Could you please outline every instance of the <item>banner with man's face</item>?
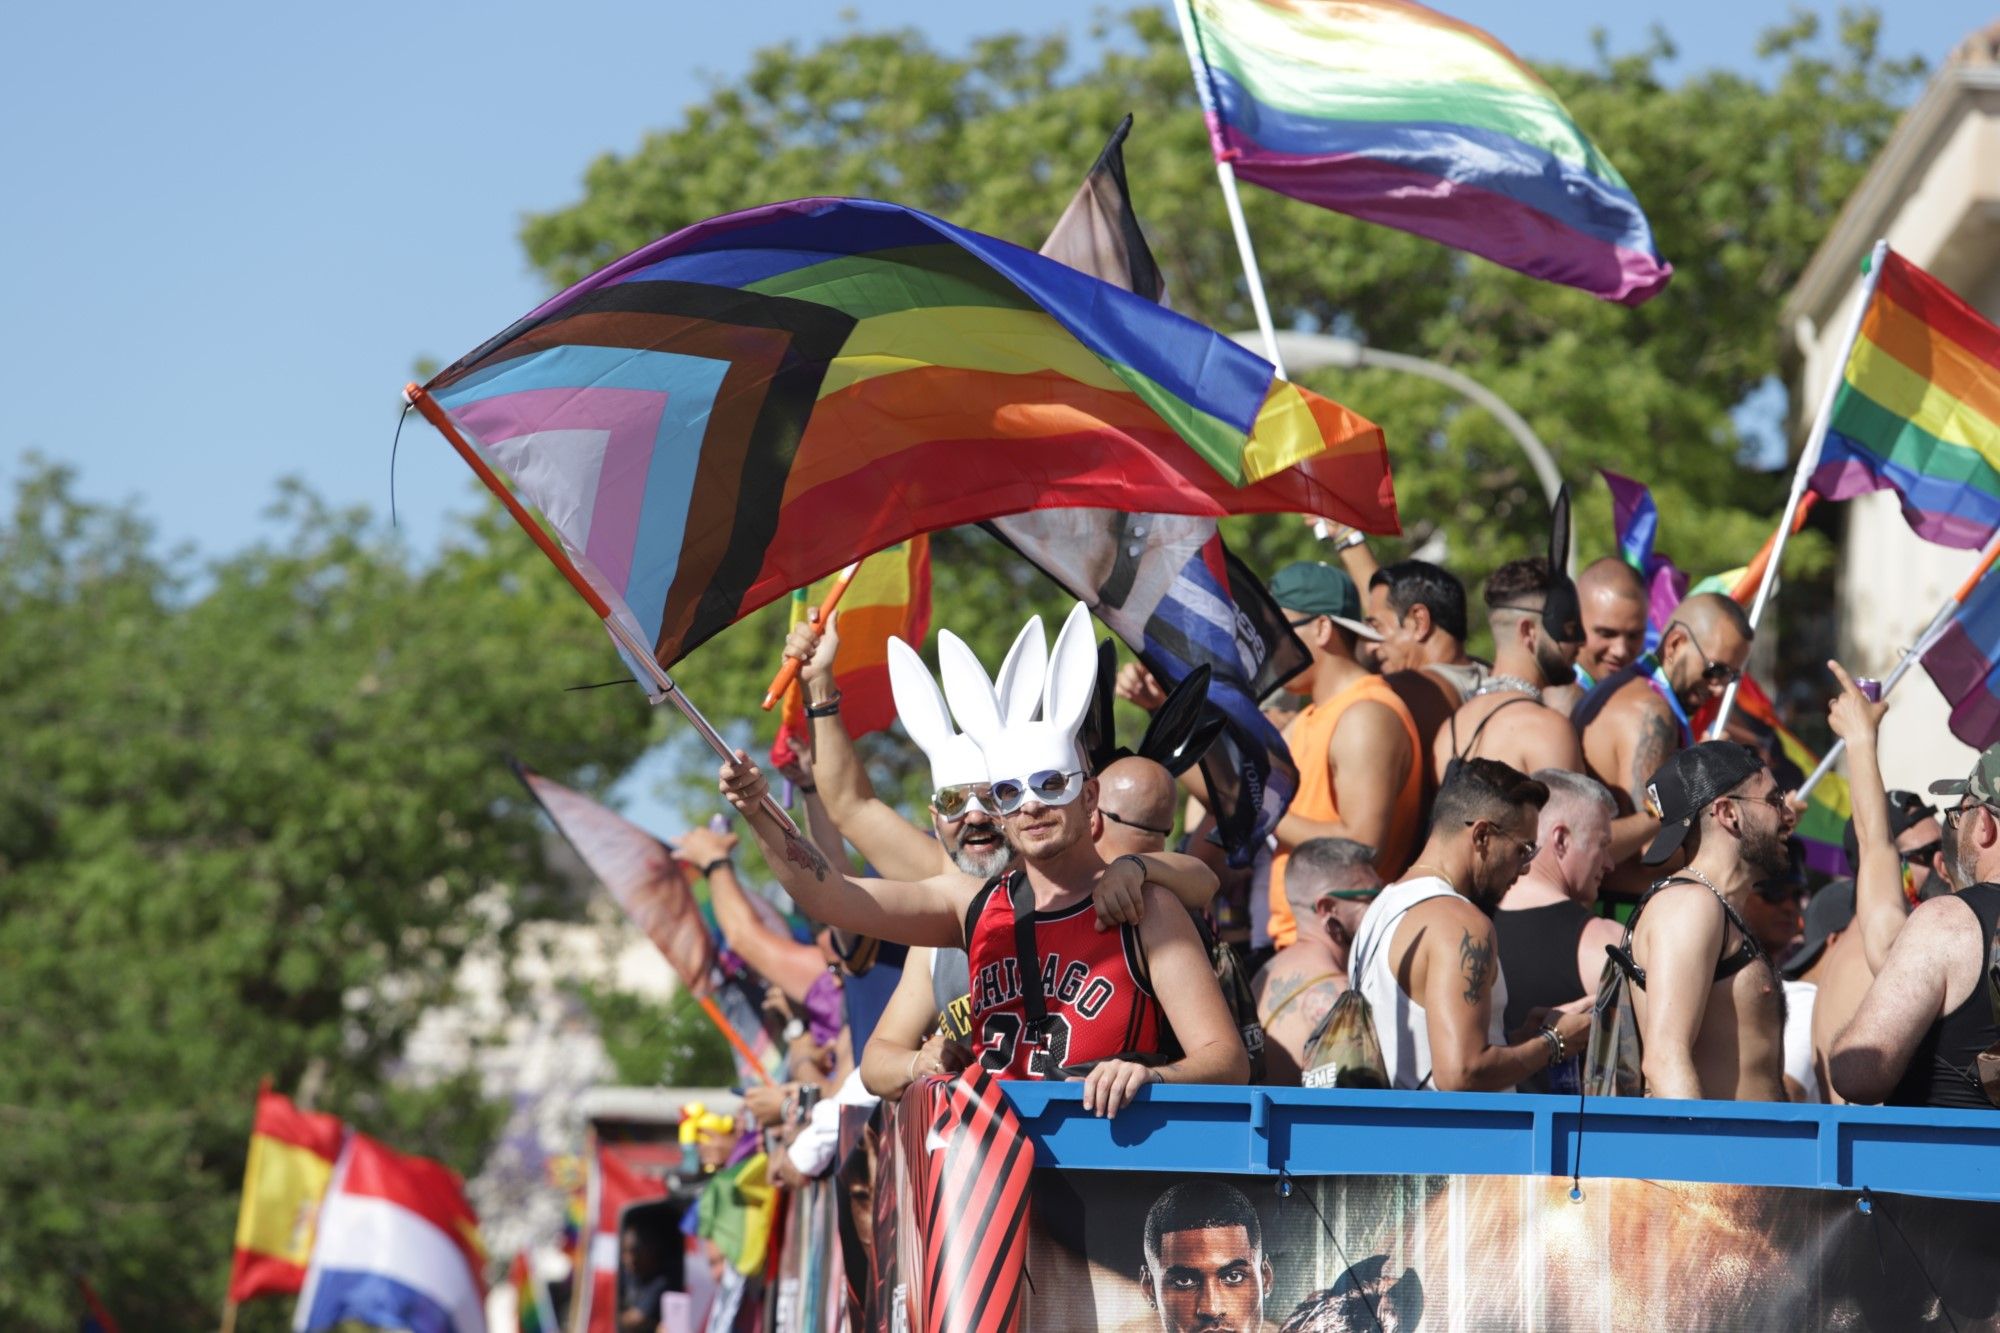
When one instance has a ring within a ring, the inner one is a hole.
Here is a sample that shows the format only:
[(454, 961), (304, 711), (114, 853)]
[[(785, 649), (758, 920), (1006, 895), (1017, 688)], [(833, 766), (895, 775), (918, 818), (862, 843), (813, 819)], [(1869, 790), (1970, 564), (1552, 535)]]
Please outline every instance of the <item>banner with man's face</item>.
[(1349, 1330), (1714, 1328), (1718, 1329), (1950, 1328), (2000, 1326), (2000, 1205), (1896, 1195), (1611, 1179), (1584, 1179), (1577, 1201), (1567, 1180), (1538, 1177), (1272, 1177), (1042, 1170), (1035, 1171), (1028, 1263), (1030, 1328), (1127, 1333), (1344, 1333)]

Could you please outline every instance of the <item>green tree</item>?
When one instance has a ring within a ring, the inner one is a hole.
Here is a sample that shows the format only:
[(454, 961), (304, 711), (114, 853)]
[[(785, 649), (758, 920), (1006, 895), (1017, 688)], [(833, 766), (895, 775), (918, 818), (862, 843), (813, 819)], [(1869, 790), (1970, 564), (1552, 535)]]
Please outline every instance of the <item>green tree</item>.
[[(1775, 310), (1893, 124), (1922, 62), (1884, 59), (1874, 14), (1853, 12), (1829, 35), (1808, 15), (1764, 36), (1762, 78), (1710, 70), (1670, 83), (1661, 67), (1675, 52), (1664, 34), (1643, 51), (1541, 70), (1632, 184), (1677, 275), (1663, 294), (1636, 311), (1527, 278), (1431, 243), (1246, 187), (1245, 204), (1279, 325), (1330, 330), (1453, 364), (1502, 393), (1552, 447), (1579, 497), (1583, 558), (1611, 550), (1609, 501), (1594, 472), (1604, 464), (1651, 482), (1665, 516), (1661, 544), (1698, 575), (1744, 562), (1774, 526), (1785, 478), (1747, 473), (1737, 462), (1747, 445), (1731, 413), (1779, 370)], [(1037, 246), (1120, 115), (1137, 115), (1126, 153), (1136, 204), (1180, 309), (1218, 328), (1243, 329), (1253, 322), (1180, 42), (1165, 11), (1147, 7), (1114, 19), (1083, 49), (1064, 36), (994, 36), (952, 56), (910, 32), (852, 32), (809, 50), (786, 44), (763, 51), (741, 83), (718, 88), (630, 152), (590, 163), (576, 204), (527, 220), (522, 237), (530, 259), (554, 283), (567, 282), (658, 236), (703, 218), (773, 200), (820, 194), (870, 195), (912, 205), (1023, 244)], [(1435, 385), (1382, 372), (1319, 372), (1308, 380), (1384, 424), (1410, 542), (1443, 531), (1454, 567), (1474, 587), (1498, 563), (1542, 548), (1545, 502), (1514, 445), (1497, 424)], [(1017, 620), (1018, 580), (979, 575), (938, 603), (940, 621), (986, 637), (976, 647), (997, 654)], [(737, 701), (730, 681), (772, 658), (779, 621), (761, 618), (701, 650), (689, 675), (709, 696)], [(1265, 570), (1309, 549), (1296, 521), (1258, 517), (1228, 522), (1230, 541)], [(1786, 562), (1795, 577), (1826, 567), (1829, 546), (1809, 533)]]
[(619, 1084), (633, 1086), (726, 1087), (738, 1082), (731, 1047), (689, 992), (678, 988), (664, 1009), (653, 1001), (601, 985), (580, 984), (577, 991), (594, 1020)]
[[(469, 1076), (426, 1085), (393, 1078), (416, 1019), (451, 996), (458, 963), (474, 944), (509, 949), (523, 921), (576, 910), (542, 865), (538, 820), (501, 758), (511, 750), (561, 781), (598, 789), (631, 765), (649, 730), (635, 691), (562, 692), (602, 672), (606, 653), (568, 587), (497, 511), (474, 521), (434, 560), (420, 566), (361, 513), (331, 511), (294, 486), (274, 509), (279, 539), (203, 567), (161, 551), (138, 516), (80, 500), (65, 470), (33, 463), (0, 524), (0, 870), (0, 1143), (0, 1325), (55, 1329), (73, 1320), (72, 1271), (88, 1275), (127, 1328), (211, 1328), (220, 1309), (256, 1085), (266, 1075), (283, 1091), (316, 1085), (317, 1104), (404, 1150), (436, 1156), (469, 1174), (481, 1163), (499, 1116)], [(280, 1324), (283, 1301), (247, 1308), (245, 1330)]]

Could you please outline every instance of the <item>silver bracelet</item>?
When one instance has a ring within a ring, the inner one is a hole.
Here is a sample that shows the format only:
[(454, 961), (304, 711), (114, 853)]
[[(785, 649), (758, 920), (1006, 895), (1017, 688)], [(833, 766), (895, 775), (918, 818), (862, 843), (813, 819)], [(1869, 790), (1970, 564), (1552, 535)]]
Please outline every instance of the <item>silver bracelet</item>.
[(1566, 1056), (1566, 1045), (1560, 1033), (1555, 1027), (1544, 1025), (1539, 1034), (1548, 1041), (1551, 1052), (1550, 1065), (1562, 1062)]

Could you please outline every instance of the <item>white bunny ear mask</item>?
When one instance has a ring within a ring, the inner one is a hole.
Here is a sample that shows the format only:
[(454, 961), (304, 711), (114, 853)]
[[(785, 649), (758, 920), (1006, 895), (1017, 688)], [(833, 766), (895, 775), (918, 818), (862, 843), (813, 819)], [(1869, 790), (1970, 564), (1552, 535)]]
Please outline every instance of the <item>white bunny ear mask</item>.
[(943, 694), (917, 652), (898, 637), (890, 637), (887, 648), (892, 693), (902, 725), (929, 760), (934, 790), (963, 783), (980, 783), (987, 780), (983, 754), (974, 740), (955, 731)]
[[(1008, 683), (1010, 695), (1025, 700), (1031, 691), (1041, 698), (1040, 719), (1018, 721), (1027, 705), (1008, 706), (1002, 726), (991, 727), (984, 717), (977, 725), (958, 706), (948, 667), (946, 685), (955, 715), (982, 748), (991, 780), (1025, 778), (1041, 771), (1075, 772), (1083, 765), (1076, 738), (1094, 692), (1097, 661), (1088, 608), (1079, 601), (1066, 619), (1053, 651), (1038, 679), (1030, 680), (1021, 638), (1015, 643), (1024, 660)], [(1022, 634), (1040, 641), (1041, 629), (1038, 617)]]
[(1047, 672), (1049, 658), (1046, 636), (1040, 616), (1035, 614), (1025, 624), (1003, 660), (994, 689), (1005, 725), (1012, 726), (1034, 720), (1042, 705), (1042, 684)]

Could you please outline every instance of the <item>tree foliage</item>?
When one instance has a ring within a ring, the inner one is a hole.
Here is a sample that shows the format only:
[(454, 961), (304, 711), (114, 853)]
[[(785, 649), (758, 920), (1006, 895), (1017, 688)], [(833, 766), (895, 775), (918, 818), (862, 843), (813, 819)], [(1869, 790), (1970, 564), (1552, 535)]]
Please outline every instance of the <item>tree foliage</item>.
[(422, 568), (360, 514), (331, 511), (292, 487), (275, 512), (284, 538), (203, 567), (162, 553), (136, 515), (79, 500), (64, 470), (32, 465), (0, 527), (0, 735), (0, 1026), (0, 1324), (47, 1329), (73, 1322), (71, 1272), (87, 1274), (128, 1328), (211, 1327), (220, 1309), (256, 1084), (317, 1087), (317, 1104), (399, 1147), (475, 1171), (498, 1122), (471, 1077), (398, 1078), (405, 1040), (425, 1010), (449, 1000), (458, 960), (477, 941), (509, 942), (522, 920), (574, 909), (543, 875), (538, 822), (501, 758), (511, 749), (562, 781), (599, 787), (629, 767), (647, 738), (644, 704), (630, 691), (561, 692), (602, 669), (605, 655), (568, 588), (497, 513), (482, 519)]
[(595, 1022), (618, 1083), (631, 1086), (728, 1087), (738, 1080), (730, 1045), (704, 1013), (693, 994), (678, 988), (664, 1008), (652, 1000), (598, 984), (582, 983), (577, 990)]
[[(1846, 13), (1830, 35), (1809, 15), (1764, 36), (1761, 77), (1713, 71), (1669, 81), (1670, 40), (1582, 68), (1540, 67), (1576, 117), (1630, 180), (1677, 275), (1663, 294), (1636, 311), (1521, 276), (1428, 242), (1246, 187), (1244, 201), (1279, 325), (1337, 332), (1451, 364), (1498, 390), (1552, 448), (1579, 498), (1584, 559), (1610, 550), (1609, 501), (1594, 472), (1607, 465), (1653, 483), (1664, 517), (1661, 545), (1699, 575), (1744, 562), (1773, 527), (1785, 481), (1737, 466), (1746, 442), (1731, 414), (1780, 368), (1776, 309), (1892, 126), (1922, 62), (1884, 59), (1874, 15)], [(570, 281), (655, 237), (706, 217), (784, 198), (828, 194), (889, 198), (1026, 245), (1037, 246), (1120, 116), (1137, 116), (1126, 154), (1137, 209), (1163, 265), (1174, 306), (1217, 328), (1249, 328), (1252, 318), (1180, 41), (1165, 10), (1147, 7), (1117, 18), (1087, 46), (1063, 36), (994, 36), (952, 56), (910, 32), (851, 32), (810, 50), (786, 44), (763, 51), (742, 83), (718, 88), (629, 153), (592, 162), (575, 205), (528, 219), (522, 236), (531, 261), (554, 282)], [(1443, 533), (1453, 566), (1474, 586), (1499, 562), (1543, 549), (1544, 502), (1524, 461), (1499, 425), (1433, 384), (1374, 370), (1302, 377), (1385, 425), (1410, 543)], [(970, 599), (940, 599), (940, 622), (991, 637), (975, 646), (996, 656), (1017, 619), (1011, 580), (974, 580)], [(1229, 522), (1230, 540), (1265, 571), (1309, 549), (1298, 523), (1261, 517)], [(712, 663), (729, 675), (751, 660), (738, 635), (697, 655), (704, 690)], [(1829, 548), (1809, 535), (1787, 560), (1794, 576), (1826, 567)], [(769, 655), (777, 629), (758, 621), (756, 651)]]

